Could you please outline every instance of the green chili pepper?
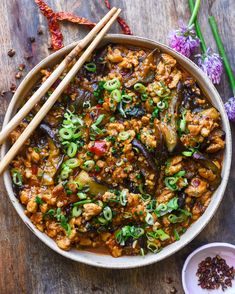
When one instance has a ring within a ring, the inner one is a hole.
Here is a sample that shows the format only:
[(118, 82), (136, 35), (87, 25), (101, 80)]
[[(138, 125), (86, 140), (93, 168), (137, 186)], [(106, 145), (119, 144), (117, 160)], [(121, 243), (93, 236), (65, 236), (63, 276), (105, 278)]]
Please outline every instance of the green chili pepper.
[(78, 192), (77, 194), (78, 198), (82, 200), (87, 198), (87, 195), (86, 194), (82, 192)]
[(127, 199), (126, 191), (124, 189), (122, 192), (121, 190), (120, 198), (120, 202), (122, 206), (125, 206), (127, 203), (128, 202)]
[(111, 94), (111, 99), (112, 99), (119, 103), (122, 99), (122, 96), (120, 90), (116, 89), (112, 91)]
[(72, 139), (73, 134), (73, 130), (68, 128), (61, 128), (59, 131), (59, 133), (62, 139), (68, 140)]
[(168, 187), (171, 191), (175, 191), (177, 190), (177, 186), (176, 184), (178, 180), (178, 178), (176, 177), (166, 177), (164, 180), (164, 182), (167, 188)]
[(90, 72), (96, 72), (96, 64), (92, 62), (90, 63), (88, 63), (85, 65), (84, 66), (85, 69)]
[(100, 216), (96, 219), (103, 225), (107, 224), (108, 221), (104, 218)]
[(166, 103), (164, 101), (160, 101), (157, 103), (157, 107), (161, 110), (165, 109), (166, 107)]
[(90, 171), (94, 168), (95, 164), (95, 161), (93, 160), (88, 160), (84, 162), (82, 166), (82, 169), (86, 171)]
[(118, 136), (119, 139), (125, 141), (123, 140), (127, 140), (130, 136), (128, 132), (124, 131), (122, 132), (120, 132)]
[(125, 103), (130, 103), (132, 100), (132, 96), (130, 96), (126, 94), (125, 94), (121, 96), (121, 100)]
[(141, 96), (141, 100), (144, 101), (146, 101), (148, 99), (148, 95), (145, 93), (144, 92)]
[(74, 206), (72, 210), (72, 215), (73, 217), (77, 217), (81, 215), (82, 213), (82, 209), (75, 206)]
[(148, 239), (147, 244), (147, 248), (153, 253), (157, 253), (159, 250), (158, 245), (153, 242), (150, 242)]
[(146, 88), (143, 84), (139, 83), (137, 83), (134, 85), (134, 89), (138, 92), (142, 94), (146, 92)]
[(168, 217), (168, 219), (171, 223), (175, 223), (182, 222), (187, 218), (182, 215), (178, 216), (177, 216), (173, 214), (170, 214)]
[(140, 198), (141, 196), (141, 199), (145, 202), (149, 202), (147, 201), (151, 200), (151, 195), (147, 194), (141, 194)]
[(63, 180), (66, 180), (69, 176), (69, 175), (72, 170), (72, 169), (68, 170), (62, 170), (60, 174), (60, 178)]
[(12, 179), (14, 184), (18, 186), (22, 186), (23, 185), (22, 176), (20, 172), (18, 170), (14, 169), (12, 171)]
[(64, 164), (70, 168), (73, 168), (71, 169), (78, 167), (80, 165), (80, 161), (76, 158), (70, 158), (72, 159), (68, 159), (67, 162), (66, 160)]
[(151, 213), (147, 212), (147, 214), (145, 218), (146, 223), (149, 225), (153, 225), (154, 223), (154, 219)]
[(78, 149), (76, 144), (73, 142), (71, 142), (67, 150), (67, 155), (71, 158), (75, 156), (77, 152), (77, 148)]
[(104, 89), (108, 90), (109, 91), (116, 90), (114, 89), (119, 89), (121, 85), (121, 84), (118, 78), (113, 78), (115, 79), (109, 80), (103, 85)]
[(105, 206), (107, 207), (104, 207), (103, 212), (104, 217), (107, 221), (111, 221), (112, 217), (112, 211), (110, 207), (109, 206)]

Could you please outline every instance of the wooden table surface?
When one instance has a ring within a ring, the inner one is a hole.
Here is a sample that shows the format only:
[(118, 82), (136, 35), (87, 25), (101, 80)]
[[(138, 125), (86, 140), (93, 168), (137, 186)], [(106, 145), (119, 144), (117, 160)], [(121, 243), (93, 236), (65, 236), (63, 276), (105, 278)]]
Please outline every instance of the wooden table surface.
[[(181, 272), (184, 261), (188, 254), (201, 245), (215, 241), (235, 243), (235, 204), (233, 192), (235, 191), (235, 168), (233, 164), (230, 178), (224, 199), (212, 220), (198, 237), (178, 253), (156, 264), (140, 268), (128, 270), (120, 270), (100, 269), (71, 261), (55, 253), (34, 236), (22, 222), (9, 201), (1, 178), (0, 183), (0, 213), (1, 217), (0, 226), (0, 293), (8, 294), (35, 293), (65, 294), (82, 293), (147, 293), (168, 294), (174, 286), (179, 293), (183, 293), (181, 282)], [(18, 64), (26, 63), (25, 73), (50, 53), (48, 49), (48, 40), (47, 25), (45, 19), (39, 12), (33, 0), (0, 0), (0, 7), (1, 14), (0, 25), (0, 91), (9, 90), (11, 83), (20, 83), (14, 79)], [(136, 35), (147, 37), (167, 44), (167, 36), (170, 30), (176, 27), (179, 19), (187, 21), (189, 17), (189, 13), (187, 0), (113, 0), (111, 3), (124, 9), (122, 13)], [(215, 44), (213, 40), (207, 20), (207, 16), (212, 13), (217, 19), (223, 41), (234, 72), (235, 68), (235, 0), (206, 0), (202, 2), (199, 17), (207, 44), (215, 48)], [(69, 11), (97, 22), (107, 11), (102, 0), (46, 0), (57, 11)], [(65, 38), (65, 45), (86, 35), (87, 30), (72, 24), (63, 24), (62, 27)], [(0, 125), (12, 96), (11, 93), (6, 93), (4, 97), (0, 97)], [(232, 96), (225, 74), (218, 89), (223, 99)], [(12, 47), (17, 52), (13, 58), (8, 57), (7, 53)], [(40, 25), (43, 29), (43, 35), (38, 35), (37, 30)], [(111, 32), (120, 32), (119, 26), (115, 25)], [(28, 62), (24, 60), (25, 55), (33, 56)], [(36, 41), (31, 44), (28, 39), (30, 37), (35, 37)], [(173, 281), (170, 285), (166, 281), (169, 276)], [(235, 129), (234, 125), (231, 125), (233, 134)]]

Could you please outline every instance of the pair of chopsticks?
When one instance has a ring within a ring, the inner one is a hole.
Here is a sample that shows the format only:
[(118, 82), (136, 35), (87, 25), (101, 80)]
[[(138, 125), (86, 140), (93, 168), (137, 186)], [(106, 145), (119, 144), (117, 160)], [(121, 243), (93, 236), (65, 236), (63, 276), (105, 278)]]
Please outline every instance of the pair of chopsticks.
[(60, 76), (64, 70), (68, 67), (69, 63), (90, 43), (90, 44), (57, 87), (32, 120), (17, 140), (3, 158), (0, 163), (0, 176), (14, 158), (20, 149), (49, 111), (79, 70), (83, 65), (94, 50), (117, 18), (121, 11), (121, 10), (114, 7), (110, 10), (88, 34), (85, 38), (81, 40), (75, 48), (71, 51), (54, 71), (18, 112), (4, 128), (0, 134), (0, 144), (2, 144), (9, 135), (19, 124), (41, 98), (49, 89)]

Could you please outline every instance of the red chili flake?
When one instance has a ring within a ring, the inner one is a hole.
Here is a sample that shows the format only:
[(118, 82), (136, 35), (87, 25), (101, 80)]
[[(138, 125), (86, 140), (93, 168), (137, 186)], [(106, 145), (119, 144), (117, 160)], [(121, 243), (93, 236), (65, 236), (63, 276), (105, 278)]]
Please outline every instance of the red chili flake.
[[(131, 35), (133, 34), (129, 26), (123, 18), (119, 17), (118, 16), (117, 20), (124, 34)], [(109, 0), (104, 0), (106, 6), (110, 11), (111, 7)]]
[(100, 156), (104, 154), (107, 150), (107, 146), (105, 141), (95, 141), (93, 147), (92, 145), (89, 149), (90, 152), (94, 153), (98, 156)]
[(92, 22), (87, 19), (86, 18), (77, 16), (71, 13), (65, 12), (59, 12), (55, 13), (57, 20), (64, 21), (62, 20), (66, 20), (75, 23), (83, 25), (90, 27), (93, 27), (97, 24), (93, 22)]
[(36, 175), (38, 171), (38, 166), (33, 164), (31, 168), (33, 176), (34, 175)]
[(63, 47), (63, 36), (60, 29), (58, 21), (56, 18), (56, 15), (52, 9), (42, 0), (35, 0), (35, 2), (38, 6), (42, 13), (47, 19), (48, 21), (48, 25), (51, 36), (52, 42), (51, 40), (51, 45), (54, 50), (57, 50)]

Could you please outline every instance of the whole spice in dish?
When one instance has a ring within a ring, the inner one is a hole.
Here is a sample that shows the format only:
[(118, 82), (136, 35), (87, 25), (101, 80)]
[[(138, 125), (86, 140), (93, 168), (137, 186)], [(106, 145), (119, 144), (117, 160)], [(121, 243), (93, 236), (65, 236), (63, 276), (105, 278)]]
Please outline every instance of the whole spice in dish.
[(34, 43), (35, 41), (35, 37), (32, 36), (30, 37), (29, 38), (30, 43)]
[(22, 71), (25, 69), (25, 64), (21, 63), (23, 64), (19, 64), (18, 68), (21, 72)]
[(40, 27), (38, 27), (37, 33), (38, 35), (42, 35), (43, 33), (43, 29)]
[(15, 93), (16, 89), (16, 85), (13, 83), (11, 83), (10, 90), (12, 93)]
[(208, 257), (204, 260), (198, 265), (198, 269), (196, 274), (198, 277), (198, 285), (200, 285), (202, 289), (218, 289), (221, 287), (223, 291), (227, 288), (232, 286), (232, 281), (234, 278), (234, 268), (229, 266), (223, 258), (218, 255), (217, 254), (214, 258)]
[[(124, 34), (131, 35), (133, 34), (129, 26), (123, 18), (119, 17), (118, 16), (117, 20)], [(109, 0), (105, 0), (105, 4), (108, 9), (109, 9), (110, 11), (111, 7)]]
[(22, 73), (20, 71), (16, 73), (15, 76), (16, 79), (21, 79), (22, 77)]
[(15, 54), (15, 50), (14, 49), (10, 49), (8, 52), (8, 56), (11, 57), (13, 57)]

